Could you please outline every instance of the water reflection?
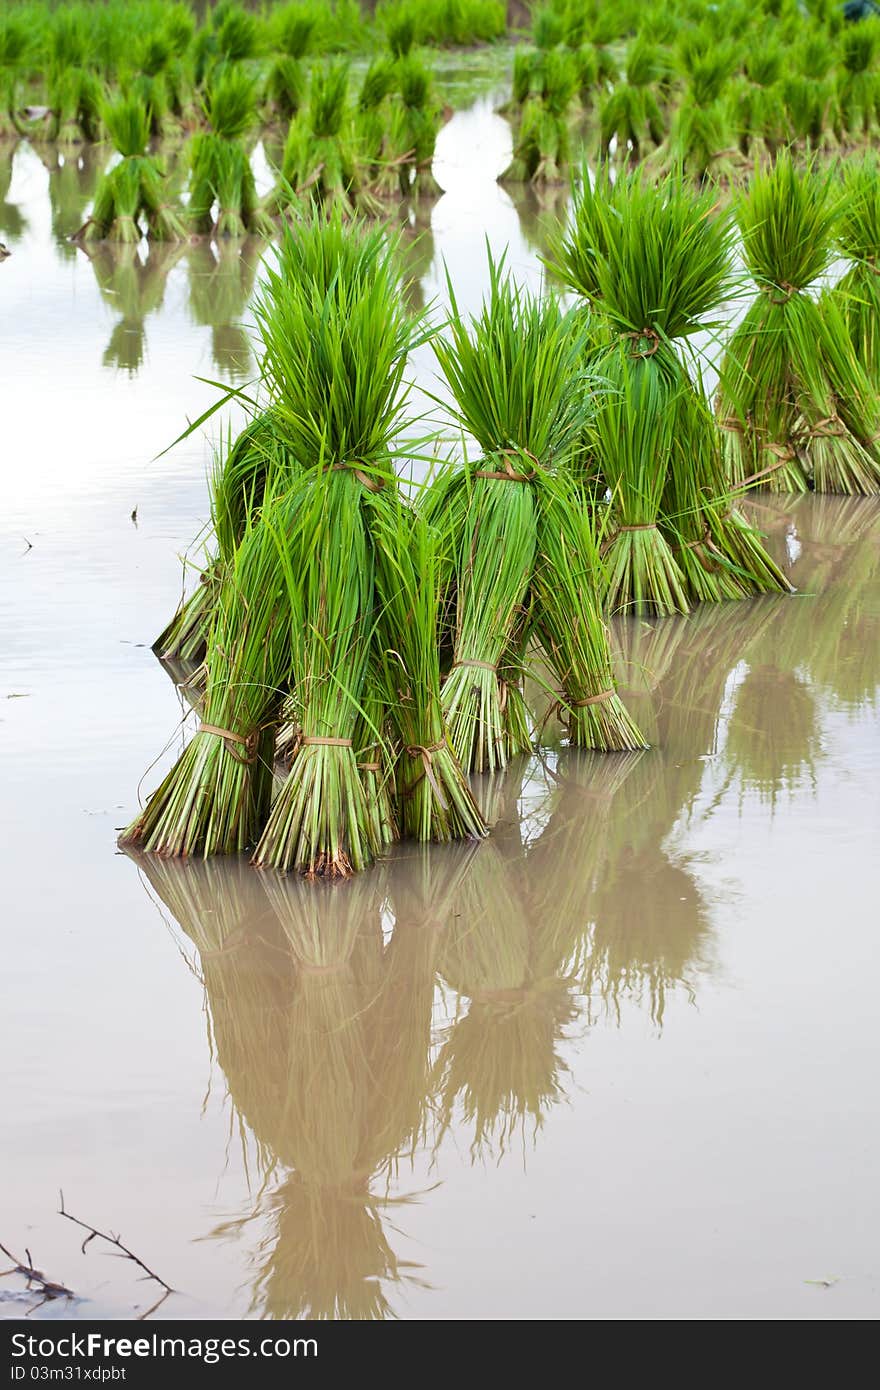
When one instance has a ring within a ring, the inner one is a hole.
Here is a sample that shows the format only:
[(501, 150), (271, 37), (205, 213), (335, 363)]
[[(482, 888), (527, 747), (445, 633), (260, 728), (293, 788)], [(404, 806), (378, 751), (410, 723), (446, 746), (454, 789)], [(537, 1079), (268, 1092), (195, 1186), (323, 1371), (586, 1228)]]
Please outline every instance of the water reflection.
[(13, 245), (23, 237), (28, 227), (28, 220), (23, 210), (17, 202), (10, 201), (9, 194), (14, 170), (15, 154), (20, 142), (0, 141), (0, 237)]
[(232, 382), (240, 382), (250, 374), (253, 361), (251, 332), (244, 326), (249, 302), (253, 294), (259, 265), (267, 244), (254, 236), (241, 241), (199, 242), (187, 248), (188, 306), (192, 322), (211, 329), (211, 353), (213, 362), (222, 377)]
[(60, 259), (73, 260), (77, 255), (77, 245), (70, 240), (84, 224), (100, 178), (110, 158), (111, 148), (108, 144), (89, 144), (63, 149), (55, 145), (43, 145), (36, 151), (48, 175), (48, 193), (51, 210), (51, 231)]
[(143, 364), (147, 348), (146, 320), (163, 308), (168, 275), (184, 254), (178, 245), (152, 242), (144, 251), (140, 246), (96, 242), (84, 245), (82, 251), (89, 259), (102, 299), (117, 318), (101, 360), (104, 366), (125, 372), (129, 376), (135, 376)]

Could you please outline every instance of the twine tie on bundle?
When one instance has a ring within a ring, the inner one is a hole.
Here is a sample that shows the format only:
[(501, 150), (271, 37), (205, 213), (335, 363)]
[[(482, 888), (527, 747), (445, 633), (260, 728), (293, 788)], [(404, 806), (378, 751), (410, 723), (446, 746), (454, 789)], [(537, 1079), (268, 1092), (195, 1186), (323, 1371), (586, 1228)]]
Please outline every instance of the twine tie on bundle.
[(513, 465), (512, 460), (524, 457), (529, 459), (534, 463), (536, 471), (540, 466), (540, 462), (532, 452), (526, 449), (516, 451), (508, 449), (502, 449), (499, 453), (504, 462), (503, 470), (475, 470), (474, 477), (493, 480), (526, 483), (533, 481), (535, 475), (535, 471), (528, 473), (517, 472)]
[(369, 491), (375, 493), (381, 491), (384, 486), (384, 481), (371, 476), (362, 470), (357, 463), (350, 463), (338, 462), (332, 466), (332, 471), (351, 471), (359, 482)]
[(347, 748), (351, 749), (353, 745), (353, 740), (349, 738), (313, 736), (304, 735), (299, 733), (293, 743), (288, 757), (292, 762), (302, 747), (317, 746)]
[(456, 660), (452, 664), (452, 670), (457, 667), (482, 669), (497, 674), (498, 669), (497, 665), (479, 660), (471, 659)]
[(847, 429), (844, 423), (837, 414), (831, 414), (815, 423), (810, 430), (810, 437), (815, 438), (841, 438), (846, 436)]
[(602, 703), (617, 694), (614, 688), (610, 688), (596, 694), (571, 702), (570, 708), (574, 709), (583, 708)]
[(635, 532), (654, 530), (658, 529), (657, 522), (653, 523), (647, 523), (627, 525), (622, 525), (617, 528), (617, 534)]
[(661, 340), (659, 334), (653, 329), (646, 326), (640, 330), (621, 334), (621, 338), (625, 340), (632, 340), (635, 344), (647, 339), (652, 345), (645, 349), (631, 351), (629, 355), (633, 358), (646, 358), (651, 357), (657, 353)]
[[(800, 293), (798, 287), (782, 280), (779, 285), (766, 285), (762, 287), (763, 291), (774, 304), (783, 305), (787, 303), (795, 294)], [(783, 292), (781, 297), (775, 292), (780, 290)]]
[[(199, 724), (197, 732), (212, 734), (222, 739), (227, 751), (234, 760), (243, 765), (251, 765), (256, 761), (259, 737), (259, 731), (255, 731), (247, 736), (243, 736), (231, 730), (205, 722)], [(244, 755), (237, 750), (235, 744), (244, 749)]]
[(422, 759), (423, 771), (416, 783), (413, 784), (413, 789), (422, 776), (426, 777), (443, 809), (448, 811), (448, 805), (433, 769), (433, 755), (446, 747), (445, 739), (441, 739), (434, 744), (429, 746), (419, 745), (408, 745), (405, 750), (408, 756)]

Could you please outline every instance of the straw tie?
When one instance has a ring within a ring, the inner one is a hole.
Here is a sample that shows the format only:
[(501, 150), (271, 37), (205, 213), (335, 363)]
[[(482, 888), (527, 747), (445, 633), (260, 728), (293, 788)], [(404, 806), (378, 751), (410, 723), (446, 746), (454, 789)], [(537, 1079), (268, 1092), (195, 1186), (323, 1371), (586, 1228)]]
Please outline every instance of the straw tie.
[(469, 659), (456, 660), (452, 664), (452, 668), (461, 667), (473, 668), (486, 670), (497, 674), (498, 666), (481, 660)]
[(440, 804), (445, 811), (449, 807), (433, 769), (433, 755), (446, 747), (446, 739), (441, 739), (432, 745), (412, 745), (405, 747), (407, 755), (414, 758), (421, 758), (423, 766), (423, 771), (419, 779), (423, 776), (427, 778)]
[(302, 747), (313, 746), (319, 746), (349, 748), (353, 748), (353, 740), (349, 738), (313, 736), (304, 735), (299, 733), (294, 741), (289, 755), (291, 760), (295, 757)]
[(351, 471), (359, 482), (369, 491), (375, 493), (381, 491), (384, 486), (384, 481), (371, 476), (365, 472), (355, 463), (339, 462), (333, 465), (332, 471)]
[(601, 703), (613, 697), (616, 693), (615, 689), (609, 688), (599, 693), (571, 702), (571, 708), (574, 709), (586, 707)]
[[(766, 285), (762, 287), (763, 291), (774, 304), (783, 305), (787, 303), (795, 294), (799, 293), (798, 287), (782, 280), (778, 285)], [(781, 297), (774, 291), (782, 291)]]
[(772, 474), (787, 463), (795, 461), (797, 457), (796, 452), (788, 445), (781, 445), (772, 443), (765, 446), (766, 451), (774, 455), (777, 461), (769, 465), (763, 469), (748, 476), (736, 485), (738, 491)]
[(617, 528), (617, 534), (635, 532), (654, 530), (658, 529), (656, 521), (655, 523), (647, 523), (626, 525), (622, 525)]
[(815, 423), (809, 431), (812, 438), (835, 437), (845, 437), (847, 433), (846, 425), (837, 414), (833, 413)]
[[(247, 736), (243, 736), (231, 730), (204, 722), (199, 725), (197, 732), (202, 733), (209, 733), (222, 739), (229, 755), (237, 762), (243, 765), (249, 765), (256, 761), (259, 737), (259, 731), (255, 731)], [(239, 752), (235, 745), (244, 749), (244, 756)]]
[(635, 344), (647, 339), (652, 346), (641, 350), (635, 350), (630, 353), (631, 358), (647, 358), (655, 355), (659, 348), (661, 340), (659, 334), (653, 329), (646, 326), (640, 330), (621, 334), (621, 338), (625, 340), (632, 340)]
[(475, 470), (474, 477), (493, 480), (527, 483), (533, 480), (535, 476), (535, 471), (528, 473), (518, 472), (513, 466), (512, 460), (524, 457), (529, 459), (534, 463), (536, 471), (540, 466), (540, 462), (530, 450), (524, 449), (517, 451), (506, 449), (501, 449), (498, 454), (503, 460), (503, 470)]

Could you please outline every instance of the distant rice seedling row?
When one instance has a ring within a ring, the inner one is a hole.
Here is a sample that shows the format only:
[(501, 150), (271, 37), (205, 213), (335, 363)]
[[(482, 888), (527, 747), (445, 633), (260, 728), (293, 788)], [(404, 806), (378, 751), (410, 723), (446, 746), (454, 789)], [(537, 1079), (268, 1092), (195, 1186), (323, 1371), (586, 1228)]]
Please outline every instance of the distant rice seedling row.
[(511, 98), (505, 110), (515, 124), (514, 156), (501, 180), (542, 185), (567, 181), (570, 163), (583, 157), (625, 168), (642, 164), (656, 176), (678, 167), (697, 183), (710, 181), (725, 188), (743, 182), (786, 148), (804, 157), (835, 156), (865, 149), (880, 133), (880, 19), (847, 22), (846, 12), (870, 11), (870, 6), (844, 5), (827, 0), (718, 0), (659, 0), (647, 5), (628, 0), (612, 5), (566, 0), (547, 0), (533, 9), (532, 44), (515, 50)]

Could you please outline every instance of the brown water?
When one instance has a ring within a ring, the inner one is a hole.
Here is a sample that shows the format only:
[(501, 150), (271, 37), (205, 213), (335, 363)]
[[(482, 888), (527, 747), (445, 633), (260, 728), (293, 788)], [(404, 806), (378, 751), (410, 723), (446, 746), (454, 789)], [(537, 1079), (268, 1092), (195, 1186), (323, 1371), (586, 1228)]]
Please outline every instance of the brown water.
[[(256, 874), (240, 864), (141, 864), (115, 852), (115, 829), (131, 817), (144, 768), (183, 737), (175, 692), (148, 649), (181, 590), (177, 557), (207, 519), (206, 443), (193, 439), (158, 462), (149, 462), (213, 397), (198, 377), (237, 379), (250, 370), (243, 321), (260, 249), (83, 256), (56, 238), (80, 221), (94, 170), (48, 167), (22, 144), (5, 189), (9, 151), (0, 151), (0, 237), (14, 253), (0, 268), (0, 374), (4, 451), (0, 474), (0, 802), (3, 920), (0, 1240), (76, 1290), (80, 1302), (47, 1305), (41, 1317), (144, 1310), (152, 1293), (55, 1214), (60, 1186), (73, 1213), (116, 1231), (178, 1290), (155, 1316), (392, 1315), (425, 1318), (866, 1318), (877, 1315), (877, 835), (880, 828), (880, 508), (871, 500), (761, 501), (759, 516), (798, 588), (797, 597), (703, 609), (687, 620), (620, 624), (615, 633), (621, 683), (655, 748), (637, 758), (586, 758), (555, 747), (481, 790), (499, 826), (481, 847), (403, 851), (371, 873), (332, 890)], [(444, 258), (463, 304), (476, 306), (485, 284), (484, 234), (526, 283), (539, 283), (543, 209), (514, 203), (492, 181), (509, 156), (509, 136), (487, 97), (457, 116), (442, 136), (438, 172), (447, 190), (416, 247), (424, 300), (443, 296)], [(29, 1307), (1, 1281), (0, 1314)], [(414, 363), (418, 382), (434, 390), (430, 358)]]

